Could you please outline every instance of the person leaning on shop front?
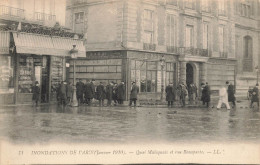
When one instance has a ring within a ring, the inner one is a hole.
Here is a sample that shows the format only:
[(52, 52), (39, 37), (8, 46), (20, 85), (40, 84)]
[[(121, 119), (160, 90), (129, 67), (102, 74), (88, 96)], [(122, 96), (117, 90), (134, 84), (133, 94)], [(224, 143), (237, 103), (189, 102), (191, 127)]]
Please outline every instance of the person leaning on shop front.
[(132, 102), (134, 102), (134, 106), (136, 107), (137, 96), (139, 92), (139, 88), (136, 84), (135, 82), (132, 82), (131, 90), (130, 97), (130, 101), (129, 106), (132, 106)]
[(174, 83), (170, 83), (166, 88), (165, 90), (166, 94), (166, 100), (168, 103), (168, 107), (173, 107), (173, 103), (175, 99), (175, 90), (173, 84)]
[(104, 86), (102, 82), (99, 82), (101, 83), (97, 86), (96, 93), (97, 100), (99, 100), (99, 106), (104, 106), (104, 101), (106, 93), (105, 90)]
[(113, 95), (113, 85), (111, 81), (106, 87), (106, 92), (107, 106), (111, 106)]
[(40, 89), (38, 81), (36, 81), (34, 86), (32, 88), (33, 97), (32, 95), (33, 105), (31, 106), (34, 106), (34, 104), (37, 108), (38, 104), (38, 103), (40, 95)]
[(118, 86), (118, 87), (117, 95), (118, 103), (122, 105), (123, 103), (124, 98), (125, 94), (125, 90), (124, 81), (122, 81)]
[(78, 102), (79, 105), (83, 103), (83, 98), (84, 88), (84, 84), (81, 79), (78, 80), (80, 81), (76, 83), (76, 94)]

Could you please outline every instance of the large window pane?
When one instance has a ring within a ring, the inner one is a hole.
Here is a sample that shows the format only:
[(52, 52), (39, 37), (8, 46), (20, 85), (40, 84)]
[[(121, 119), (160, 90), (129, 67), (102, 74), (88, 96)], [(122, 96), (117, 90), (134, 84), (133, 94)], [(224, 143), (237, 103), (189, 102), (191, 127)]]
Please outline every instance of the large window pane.
[(11, 59), (11, 56), (0, 56), (0, 67), (1, 65), (0, 72), (1, 77), (0, 82), (0, 93), (12, 93), (14, 92), (13, 87), (14, 87), (13, 80), (14, 82), (13, 73), (13, 67)]

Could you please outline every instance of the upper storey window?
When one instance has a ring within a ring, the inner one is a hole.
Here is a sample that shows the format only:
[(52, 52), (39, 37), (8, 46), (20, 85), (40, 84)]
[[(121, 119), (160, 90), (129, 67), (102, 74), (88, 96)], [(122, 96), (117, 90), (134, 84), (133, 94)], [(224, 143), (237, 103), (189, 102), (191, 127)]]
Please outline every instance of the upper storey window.
[(80, 13), (75, 13), (74, 20), (74, 32), (79, 33), (83, 33), (84, 31), (84, 12), (78, 12)]
[(184, 2), (185, 8), (194, 9), (195, 9), (195, 4), (194, 0), (184, 0)]
[(211, 10), (210, 4), (210, 0), (202, 0), (201, 3), (201, 10), (205, 12), (210, 12)]
[(253, 15), (254, 15), (253, 5), (251, 1), (246, 0), (242, 0), (244, 1), (241, 1), (236, 4), (236, 8), (235, 11), (236, 9), (236, 14), (241, 15), (239, 16), (250, 17)]
[(226, 0), (218, 0), (218, 14), (221, 15), (226, 15), (226, 12), (225, 8), (226, 4)]
[(167, 2), (166, 0), (167, 4), (177, 6), (178, 5), (177, 0), (167, 0)]
[(148, 43), (151, 44), (155, 41), (153, 41), (154, 37), (154, 30), (153, 25), (154, 27), (153, 23), (154, 17), (154, 12), (151, 10), (145, 9), (144, 12), (144, 32), (143, 39), (144, 43)]

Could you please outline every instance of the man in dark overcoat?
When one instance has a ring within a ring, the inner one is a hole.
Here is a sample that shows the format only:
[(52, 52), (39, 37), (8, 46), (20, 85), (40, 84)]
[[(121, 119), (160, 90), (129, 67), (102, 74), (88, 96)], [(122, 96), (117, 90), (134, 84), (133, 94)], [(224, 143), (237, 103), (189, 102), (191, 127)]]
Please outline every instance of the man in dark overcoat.
[(90, 81), (86, 84), (85, 89), (85, 95), (87, 96), (85, 96), (87, 104), (90, 106), (93, 98), (94, 98), (95, 94), (95, 84), (94, 86), (95, 81), (93, 78), (92, 81)]
[(97, 100), (99, 100), (99, 106), (104, 106), (104, 101), (106, 93), (105, 90), (104, 86), (102, 82), (99, 82), (101, 83), (97, 86), (96, 93)]
[(67, 85), (67, 103), (70, 104), (73, 98), (73, 89), (72, 84), (70, 81)]
[(228, 87), (227, 91), (228, 95), (228, 102), (232, 102), (233, 104), (234, 107), (236, 105), (235, 100), (236, 100), (235, 95), (235, 90), (233, 84), (229, 83), (229, 81), (226, 81), (226, 84)]
[(78, 102), (79, 105), (83, 103), (83, 98), (84, 88), (84, 84), (81, 79), (78, 80), (80, 81), (76, 83), (76, 94)]
[(60, 89), (61, 105), (65, 106), (67, 102), (67, 86), (65, 81), (64, 80), (61, 84)]
[(257, 102), (258, 108), (259, 111), (259, 88), (258, 90), (259, 84), (257, 83), (255, 87), (254, 87), (252, 91), (251, 106), (250, 105), (251, 109), (253, 107), (253, 103), (256, 102)]
[(170, 83), (166, 88), (165, 90), (166, 94), (166, 100), (168, 103), (168, 107), (171, 107), (169, 106), (173, 107), (173, 103), (175, 99), (175, 90), (173, 86), (173, 83)]
[(113, 97), (113, 85), (111, 81), (106, 87), (106, 92), (107, 106), (111, 106), (112, 101)]
[(32, 95), (33, 105), (35, 104), (37, 108), (38, 104), (38, 103), (40, 95), (40, 89), (38, 81), (36, 81), (34, 86), (32, 88), (33, 97)]
[(134, 102), (134, 106), (136, 107), (137, 96), (139, 92), (139, 88), (136, 84), (135, 82), (132, 82), (131, 90), (130, 97), (130, 101), (129, 106), (132, 106), (132, 102)]
[(119, 104), (123, 104), (123, 102), (125, 95), (125, 88), (123, 80), (118, 86), (117, 96), (118, 102)]
[(207, 82), (205, 85), (204, 83), (201, 84), (202, 88), (202, 91), (201, 100), (203, 103), (204, 106), (206, 104), (207, 107), (209, 107), (210, 97), (210, 88)]

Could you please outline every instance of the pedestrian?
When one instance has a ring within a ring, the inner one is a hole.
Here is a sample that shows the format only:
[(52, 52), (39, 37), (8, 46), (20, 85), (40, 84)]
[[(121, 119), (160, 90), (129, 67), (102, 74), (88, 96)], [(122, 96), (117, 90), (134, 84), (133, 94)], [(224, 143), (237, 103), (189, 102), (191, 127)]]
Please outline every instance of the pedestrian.
[(173, 83), (169, 83), (169, 84), (166, 88), (165, 90), (166, 94), (166, 100), (168, 103), (168, 107), (173, 107), (173, 103), (175, 99), (175, 90), (173, 86)]
[(113, 84), (111, 81), (106, 87), (106, 92), (107, 106), (111, 106), (112, 101), (113, 97)]
[(124, 81), (120, 81), (122, 82), (118, 85), (117, 96), (118, 102), (121, 106), (123, 103), (123, 102), (125, 94), (125, 90)]
[(204, 83), (201, 84), (202, 88), (202, 91), (201, 100), (203, 103), (204, 106), (206, 104), (207, 109), (209, 107), (210, 99), (211, 101), (210, 94), (210, 88), (207, 82), (205, 85)]
[(69, 104), (70, 105), (73, 98), (73, 90), (72, 83), (70, 82), (68, 83), (67, 84), (67, 104)]
[(188, 96), (188, 92), (187, 88), (183, 82), (180, 86), (180, 98), (182, 107), (185, 107), (186, 102), (185, 104), (185, 102), (187, 94)]
[(117, 95), (118, 91), (118, 84), (116, 83), (114, 83), (113, 88), (113, 94), (112, 95), (115, 107), (117, 105), (118, 101)]
[(58, 104), (59, 106), (61, 102), (61, 96), (60, 91), (61, 83), (63, 82), (58, 82), (56, 90), (56, 96)]
[(66, 106), (67, 100), (67, 87), (65, 86), (67, 86), (65, 81), (64, 80), (61, 84), (60, 89), (60, 98), (61, 104), (62, 106)]
[(194, 99), (193, 96), (194, 98), (194, 93), (192, 92), (194, 92), (193, 88), (193, 84), (192, 83), (188, 85), (188, 93), (189, 103), (192, 104), (193, 104), (194, 100)]
[(192, 87), (193, 93), (193, 97), (195, 101), (195, 104), (197, 104), (198, 93), (198, 89), (195, 83), (194, 82)]
[(105, 89), (102, 82), (99, 82), (101, 83), (97, 86), (96, 93), (97, 100), (99, 100), (99, 106), (104, 106), (104, 102), (105, 96), (106, 94)]
[(252, 94), (251, 103), (250, 107), (253, 108), (253, 103), (256, 102), (257, 102), (258, 108), (259, 111), (259, 86), (258, 82), (254, 88), (253, 87)]
[(222, 86), (219, 91), (219, 99), (217, 107), (217, 109), (220, 109), (223, 103), (225, 104), (227, 109), (230, 110), (230, 107), (228, 101), (228, 97), (227, 90), (225, 86)]
[(40, 82), (36, 81), (34, 86), (32, 88), (33, 97), (32, 95), (33, 107), (35, 105), (37, 108), (38, 104), (38, 103), (40, 95), (40, 90), (39, 83)]
[(130, 101), (129, 106), (132, 106), (132, 102), (134, 102), (134, 107), (136, 107), (137, 96), (139, 92), (139, 87), (135, 84), (137, 83), (133, 82), (132, 83), (130, 94)]
[(228, 82), (230, 81), (226, 81), (226, 85), (228, 86), (227, 93), (228, 91), (228, 102), (232, 102), (233, 103), (233, 107), (237, 106), (236, 105), (235, 100), (236, 102), (235, 93), (235, 89), (233, 85), (231, 85), (233, 84)]
[(81, 79), (78, 80), (80, 81), (76, 83), (76, 95), (77, 97), (78, 103), (80, 106), (83, 102), (83, 98), (84, 88), (84, 84)]
[(91, 106), (93, 98), (94, 98), (95, 94), (95, 84), (94, 86), (95, 82), (95, 79), (91, 79), (93, 80), (87, 82), (85, 86), (85, 91), (86, 103), (90, 106)]

